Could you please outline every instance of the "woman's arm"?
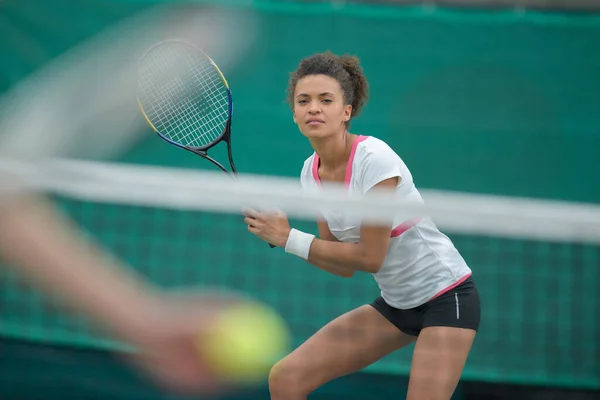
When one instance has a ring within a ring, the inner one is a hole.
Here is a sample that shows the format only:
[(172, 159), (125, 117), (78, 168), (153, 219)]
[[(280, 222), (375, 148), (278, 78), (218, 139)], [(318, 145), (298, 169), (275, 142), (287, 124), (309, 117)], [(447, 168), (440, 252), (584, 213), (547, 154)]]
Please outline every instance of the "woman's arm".
[(378, 272), (385, 258), (392, 228), (391, 226), (361, 226), (361, 240), (357, 243), (350, 243), (336, 242), (314, 238), (311, 243), (307, 260), (311, 264), (332, 273), (338, 275), (350, 277), (356, 271), (360, 271), (374, 273)]
[[(339, 276), (349, 278), (353, 276), (355, 270), (351, 270), (342, 265), (336, 265), (336, 263), (326, 262), (321, 262), (317, 264), (313, 263), (312, 264), (325, 271), (333, 274)], [(328, 242), (335, 242), (340, 243), (337, 239), (331, 232), (326, 221), (321, 219), (317, 221), (320, 240)]]
[[(245, 221), (248, 225), (249, 231), (269, 242), (281, 247), (285, 247), (287, 252), (297, 255), (312, 264), (328, 272), (341, 276), (349, 277), (356, 271), (362, 271), (374, 273), (379, 270), (386, 256), (392, 228), (391, 223), (387, 225), (363, 225), (360, 230), (361, 238), (360, 243), (346, 243), (330, 240), (333, 236), (327, 227), (319, 223), (319, 232), (322, 238), (318, 239), (312, 235), (290, 228), (286, 217), (282, 214), (264, 214), (251, 210), (247, 210)], [(399, 178), (395, 177), (381, 181), (370, 190), (388, 190), (396, 188)]]
[(319, 219), (317, 222), (318, 229), (319, 233), (319, 238), (326, 241), (339, 242), (337, 238), (332, 234), (327, 223), (324, 219)]

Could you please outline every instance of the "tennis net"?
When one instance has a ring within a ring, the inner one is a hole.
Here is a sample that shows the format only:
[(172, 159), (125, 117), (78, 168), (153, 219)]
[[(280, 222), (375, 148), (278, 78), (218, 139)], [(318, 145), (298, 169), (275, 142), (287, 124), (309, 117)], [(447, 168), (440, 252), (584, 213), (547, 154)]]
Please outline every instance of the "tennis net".
[[(596, 205), (499, 197), (463, 193), (422, 190), (426, 206), (380, 195), (350, 198), (342, 188), (332, 188), (326, 195), (302, 192), (297, 179), (243, 175), (234, 181), (223, 174), (135, 165), (56, 160), (35, 166), (3, 162), (0, 167), (16, 172), (37, 188), (53, 195), (62, 210), (84, 228), (84, 232), (158, 285), (175, 291), (190, 286), (224, 286), (250, 294), (278, 309), (292, 327), (296, 346), (327, 322), (356, 306), (371, 302), (380, 292), (369, 274), (357, 274), (351, 279), (342, 279), (326, 273), (279, 249), (272, 249), (248, 232), (240, 211), (246, 206), (280, 208), (289, 216), (293, 227), (316, 234), (313, 217), (322, 207), (360, 214), (364, 220), (381, 221), (393, 213), (411, 216), (421, 212), (432, 216), (440, 229), (451, 238), (473, 271), (482, 300), (482, 323), (465, 371), (464, 378), (490, 381), (506, 381), (600, 388), (600, 346), (597, 339), (600, 335), (600, 296), (597, 291), (600, 286), (600, 206)], [(108, 348), (120, 345), (99, 334), (87, 320), (66, 314), (49, 295), (42, 295), (28, 287), (13, 270), (0, 269), (0, 334), (51, 343)], [(367, 370), (388, 373), (407, 373), (410, 366), (410, 347), (384, 358)]]

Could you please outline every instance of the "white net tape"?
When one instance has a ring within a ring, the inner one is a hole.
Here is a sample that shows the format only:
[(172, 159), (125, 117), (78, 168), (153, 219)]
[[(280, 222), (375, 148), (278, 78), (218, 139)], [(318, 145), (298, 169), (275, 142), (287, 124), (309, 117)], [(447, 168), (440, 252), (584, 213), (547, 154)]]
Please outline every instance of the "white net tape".
[(0, 162), (0, 170), (17, 177), (30, 188), (82, 200), (122, 204), (140, 205), (182, 210), (239, 213), (244, 207), (273, 208), (281, 209), (290, 217), (314, 219), (321, 210), (334, 208), (345, 213), (351, 213), (367, 221), (388, 222), (391, 215), (406, 219), (419, 215), (430, 215), (439, 227), (458, 233), (494, 235), (508, 237), (526, 237), (534, 239), (585, 242), (596, 243), (600, 241), (600, 205), (485, 195), (434, 190), (421, 190), (425, 203), (404, 200), (385, 193), (371, 193), (363, 196), (351, 195), (341, 186), (332, 186), (325, 192), (305, 192), (297, 179), (283, 177), (243, 175), (234, 180), (221, 173), (158, 167), (70, 160), (62, 159), (33, 164), (4, 160)]

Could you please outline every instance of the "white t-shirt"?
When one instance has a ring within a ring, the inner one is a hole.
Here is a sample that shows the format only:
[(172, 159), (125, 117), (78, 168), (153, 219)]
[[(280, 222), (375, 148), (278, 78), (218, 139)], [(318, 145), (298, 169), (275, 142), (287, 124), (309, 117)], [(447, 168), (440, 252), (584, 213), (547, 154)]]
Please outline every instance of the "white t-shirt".
[[(381, 290), (381, 295), (388, 305), (400, 309), (409, 309), (421, 305), (463, 282), (472, 274), (470, 269), (449, 238), (438, 230), (431, 218), (426, 217), (410, 219), (405, 221), (395, 220), (386, 257), (379, 271), (373, 275)], [(346, 171), (345, 184), (350, 193), (364, 194), (379, 182), (396, 176), (401, 178), (395, 191), (399, 196), (413, 200), (422, 201), (421, 196), (414, 184), (411, 173), (401, 159), (385, 142), (371, 136), (359, 136), (353, 144)], [(323, 215), (331, 232), (340, 242), (360, 242), (360, 221), (351, 215), (344, 215), (337, 211), (323, 210)], [(321, 183), (318, 175), (319, 159), (317, 154), (313, 153), (305, 162), (301, 174), (301, 184), (305, 190), (319, 190)]]

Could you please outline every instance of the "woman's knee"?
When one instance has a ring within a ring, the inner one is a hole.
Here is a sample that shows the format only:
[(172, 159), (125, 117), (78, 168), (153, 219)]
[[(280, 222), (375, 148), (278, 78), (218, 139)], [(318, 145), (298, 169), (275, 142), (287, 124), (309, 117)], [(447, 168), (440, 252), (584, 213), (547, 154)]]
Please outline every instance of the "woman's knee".
[(283, 397), (285, 394), (292, 395), (298, 395), (300, 394), (307, 395), (314, 389), (309, 386), (310, 381), (308, 372), (298, 361), (288, 357), (283, 359), (277, 363), (271, 368), (268, 380), (269, 388), (272, 395), (277, 394)]

